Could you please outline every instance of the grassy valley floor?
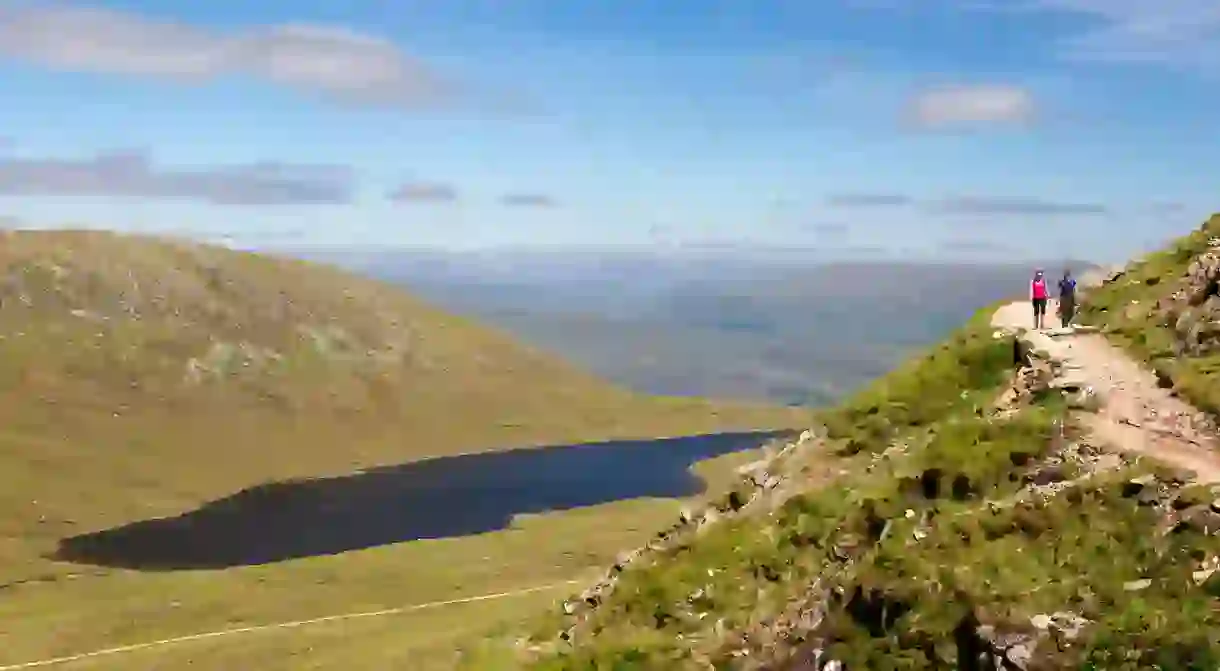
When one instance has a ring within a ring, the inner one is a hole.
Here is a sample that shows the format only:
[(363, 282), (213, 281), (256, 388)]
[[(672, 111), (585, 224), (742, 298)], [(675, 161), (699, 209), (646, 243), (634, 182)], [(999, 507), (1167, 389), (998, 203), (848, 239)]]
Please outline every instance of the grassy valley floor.
[[(590, 570), (612, 562), (619, 551), (640, 545), (677, 516), (683, 501), (657, 499), (627, 501), (566, 512), (523, 517), (511, 529), (472, 537), (415, 542), (257, 567), (163, 574), (80, 568), (77, 578), (67, 571), (50, 580), (7, 587), (0, 602), (0, 666), (215, 630), (377, 610), (517, 590), (590, 577)], [(454, 668), (458, 651), (494, 628), (521, 624), (572, 590), (572, 586), (493, 601), (443, 607), (424, 611), (192, 642), (75, 663), (74, 668), (118, 669), (229, 668), (290, 669), (325, 668), (382, 669), (389, 661), (420, 670)], [(747, 451), (700, 464), (698, 470), (709, 478), (709, 492), (726, 486), (735, 466), (758, 455)]]

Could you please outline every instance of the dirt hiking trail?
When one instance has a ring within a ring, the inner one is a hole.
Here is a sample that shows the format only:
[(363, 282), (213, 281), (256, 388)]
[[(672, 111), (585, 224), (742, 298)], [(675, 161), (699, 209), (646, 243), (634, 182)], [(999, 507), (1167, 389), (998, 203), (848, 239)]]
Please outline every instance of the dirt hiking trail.
[[(1108, 342), (1102, 335), (1055, 328), (1037, 332), (1032, 331), (1033, 310), (1025, 300), (1002, 306), (992, 317), (992, 326), (1013, 333), (1030, 328), (1024, 337), (1034, 348), (1061, 362), (1065, 376), (1082, 386), (1091, 386), (1101, 400), (1097, 414), (1085, 413), (1084, 421), (1096, 439), (1116, 450), (1146, 455), (1170, 466), (1195, 472), (1202, 483), (1220, 482), (1220, 443), (1209, 429), (1206, 416), (1158, 384), (1155, 376), (1122, 350)], [(1055, 319), (1054, 310), (1048, 309), (1048, 321)]]

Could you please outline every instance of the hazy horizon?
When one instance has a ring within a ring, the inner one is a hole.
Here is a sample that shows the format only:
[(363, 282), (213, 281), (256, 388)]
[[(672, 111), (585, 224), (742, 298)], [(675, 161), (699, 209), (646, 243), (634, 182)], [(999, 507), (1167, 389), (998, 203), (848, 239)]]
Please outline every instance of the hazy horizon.
[(606, 379), (646, 393), (734, 398), (790, 404), (828, 404), (884, 373), (917, 349), (934, 344), (984, 306), (1024, 292), (1031, 264), (1015, 262), (828, 261), (807, 263), (746, 256), (675, 258), (641, 253), (610, 257), (546, 254), (549, 264), (529, 255), (506, 254), (503, 258), (464, 253), (411, 253), (383, 250), (371, 255), (320, 254), (316, 257), (400, 286), (438, 306), (504, 330), (528, 344), (564, 358)]

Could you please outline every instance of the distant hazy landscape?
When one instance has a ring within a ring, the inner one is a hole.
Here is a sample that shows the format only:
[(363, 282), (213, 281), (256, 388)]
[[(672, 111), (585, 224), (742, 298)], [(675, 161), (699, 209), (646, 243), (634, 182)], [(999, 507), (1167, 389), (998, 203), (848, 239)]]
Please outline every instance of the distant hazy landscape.
[[(914, 350), (937, 341), (984, 305), (1022, 292), (1034, 263), (838, 261), (768, 258), (766, 254), (533, 251), (471, 253), (406, 250), (333, 250), (303, 254), (349, 267), (400, 285), (448, 310), (472, 316), (510, 332), (534, 346), (557, 353), (606, 378), (649, 393), (762, 399), (792, 404), (826, 403), (886, 372)], [(1044, 264), (1055, 276), (1061, 262)], [(1072, 262), (1079, 273), (1087, 264)]]

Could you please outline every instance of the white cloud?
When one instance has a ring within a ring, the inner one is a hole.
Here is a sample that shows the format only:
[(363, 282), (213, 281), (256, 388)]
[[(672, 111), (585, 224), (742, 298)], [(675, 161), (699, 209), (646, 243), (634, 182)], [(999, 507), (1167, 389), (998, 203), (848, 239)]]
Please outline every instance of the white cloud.
[(1037, 110), (1033, 96), (1028, 90), (1017, 86), (997, 84), (934, 88), (919, 92), (909, 103), (908, 112), (917, 125), (932, 128), (964, 124), (1017, 124), (1032, 121)]
[(163, 20), (152, 19), (118, 11), (55, 4), (42, 6), (0, 7), (0, 56), (52, 69), (165, 79), (186, 83), (197, 83), (231, 75), (250, 76), (274, 84), (332, 96), (351, 102), (409, 107), (427, 107), (448, 101), (457, 93), (452, 85), (389, 41), (335, 28), (306, 25), (277, 25), (241, 32), (223, 33)]

